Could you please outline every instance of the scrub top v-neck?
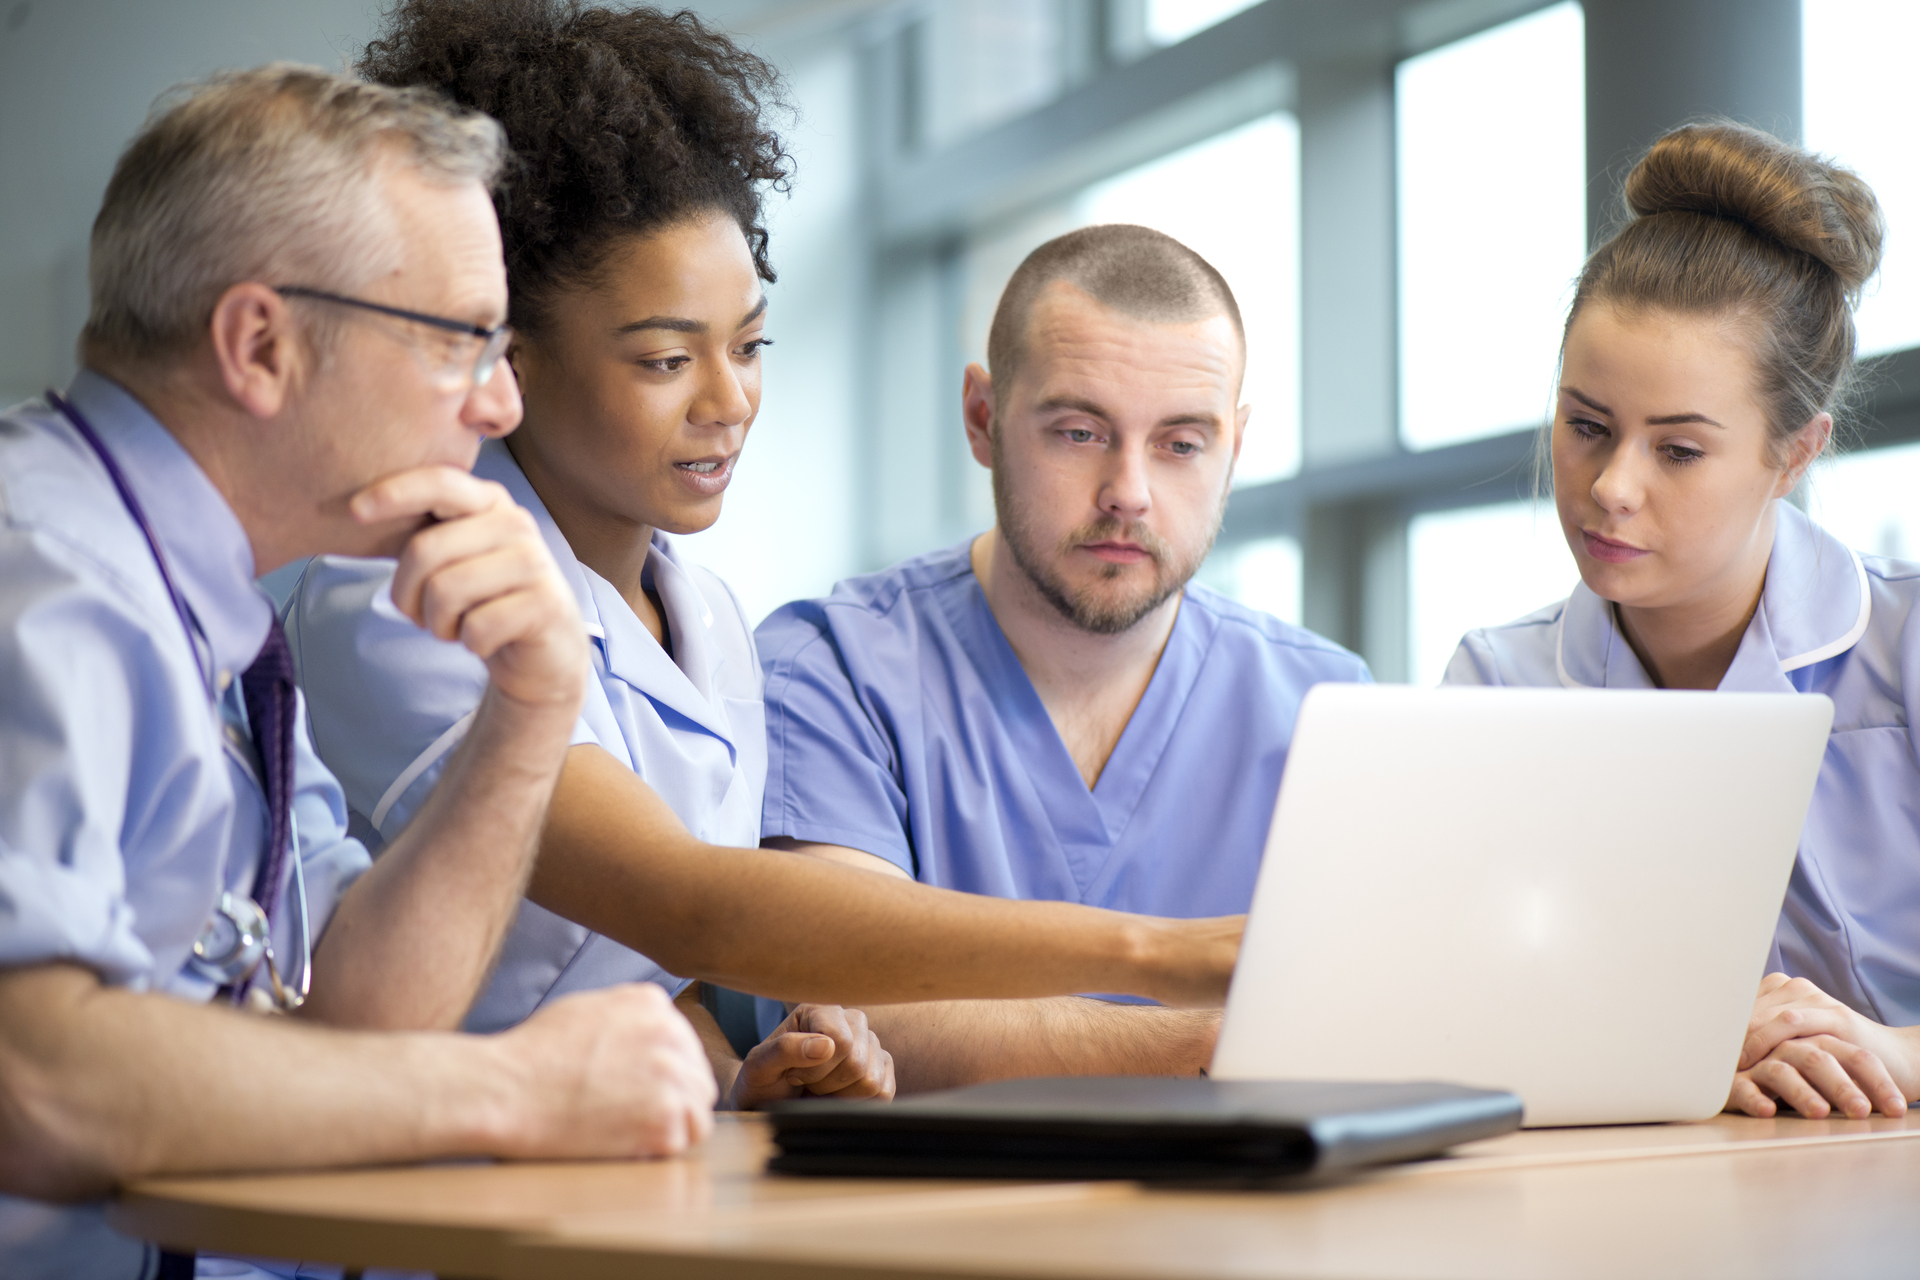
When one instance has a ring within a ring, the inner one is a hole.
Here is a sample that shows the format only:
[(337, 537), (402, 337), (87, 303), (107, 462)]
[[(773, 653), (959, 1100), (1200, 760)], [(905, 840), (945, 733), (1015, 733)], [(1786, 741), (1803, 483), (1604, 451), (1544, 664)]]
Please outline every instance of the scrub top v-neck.
[(828, 598), (785, 605), (757, 632), (767, 671), (769, 768), (762, 834), (859, 849), (892, 862), (925, 884), (1006, 897), (1062, 900), (1181, 918), (1246, 911), (1299, 702), (1315, 682), (1367, 680), (1363, 662), (1330, 642), (1189, 583), (1155, 673), (1094, 787), (1089, 789), (987, 604), (962, 544), (841, 585)]
[[(681, 559), (668, 538), (657, 533), (645, 568), (645, 584), (659, 599), (674, 652), (670, 657), (612, 585), (579, 561), (502, 441), (484, 445), (474, 474), (500, 482), (533, 515), (575, 594), (590, 635), (593, 675), (573, 742), (597, 744), (648, 782), (696, 837), (717, 844), (755, 846), (765, 771), (764, 724), (759, 667), (751, 630), (736, 598), (718, 577)], [(424, 801), (463, 735), (486, 688), (485, 664), (458, 644), (439, 641), (399, 614), (389, 599), (393, 562), (328, 557), (312, 563), (287, 606), (287, 631), (300, 666), (316, 748), (340, 776), (359, 829), (376, 849), (396, 837)], [(687, 984), (644, 956), (529, 902), (522, 902), (493, 977), (466, 1019), (468, 1030), (489, 1031), (513, 1025), (559, 995), (632, 981), (653, 981), (676, 993)]]

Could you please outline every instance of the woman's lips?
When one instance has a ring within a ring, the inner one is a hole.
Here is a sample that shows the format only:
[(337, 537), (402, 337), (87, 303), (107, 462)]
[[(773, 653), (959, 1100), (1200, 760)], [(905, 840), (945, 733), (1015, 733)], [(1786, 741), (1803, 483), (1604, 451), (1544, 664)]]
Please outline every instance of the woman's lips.
[(703, 497), (715, 496), (723, 492), (728, 486), (733, 468), (738, 455), (734, 454), (720, 459), (709, 458), (674, 464), (677, 473), (685, 484), (696, 494)]
[(1604, 538), (1583, 530), (1585, 549), (1588, 555), (1603, 562), (1612, 564), (1627, 563), (1649, 554), (1646, 550)]

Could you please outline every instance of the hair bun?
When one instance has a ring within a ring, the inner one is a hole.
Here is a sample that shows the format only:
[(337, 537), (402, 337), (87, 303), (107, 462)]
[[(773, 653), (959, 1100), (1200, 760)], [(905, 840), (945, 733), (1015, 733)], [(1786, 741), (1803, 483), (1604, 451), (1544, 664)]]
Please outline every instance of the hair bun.
[(1854, 299), (1879, 266), (1886, 229), (1874, 192), (1854, 173), (1760, 131), (1730, 122), (1712, 122), (1679, 127), (1660, 138), (1627, 178), (1623, 194), (1628, 207), (1638, 218), (1673, 212), (1694, 213), (1738, 221), (1760, 236), (1820, 261), (1836, 275), (1849, 297)]

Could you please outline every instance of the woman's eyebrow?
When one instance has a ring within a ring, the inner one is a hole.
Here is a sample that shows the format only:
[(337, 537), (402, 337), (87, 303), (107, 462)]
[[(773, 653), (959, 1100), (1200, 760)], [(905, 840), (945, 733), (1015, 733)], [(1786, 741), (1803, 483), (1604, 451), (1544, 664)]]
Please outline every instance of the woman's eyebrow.
[(649, 330), (663, 330), (693, 334), (705, 334), (709, 327), (706, 322), (689, 318), (657, 315), (618, 326), (614, 332), (618, 336)]
[[(1724, 429), (1723, 424), (1699, 412), (1690, 411), (1680, 413), (1650, 417), (1645, 420), (1648, 425), (1661, 426), (1699, 423)], [(1610, 417), (1615, 416), (1612, 410), (1573, 387), (1562, 385), (1561, 390), (1594, 411)]]
[(1592, 410), (1610, 417), (1614, 416), (1612, 410), (1577, 389), (1563, 384), (1561, 390)]
[[(698, 335), (707, 333), (711, 327), (704, 321), (685, 317), (657, 315), (619, 325), (614, 331), (616, 337), (649, 330), (661, 330)], [(766, 295), (762, 293), (758, 301), (746, 314), (737, 327), (745, 327), (767, 310), (768, 302)]]

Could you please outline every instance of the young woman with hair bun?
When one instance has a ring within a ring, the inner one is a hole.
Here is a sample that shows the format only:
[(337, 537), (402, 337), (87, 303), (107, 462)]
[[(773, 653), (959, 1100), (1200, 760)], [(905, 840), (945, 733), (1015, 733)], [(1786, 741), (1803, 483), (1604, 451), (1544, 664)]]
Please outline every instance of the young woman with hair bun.
[(1833, 699), (1836, 717), (1728, 1107), (1766, 1117), (1783, 1102), (1805, 1116), (1899, 1114), (1920, 1095), (1920, 666), (1920, 565), (1856, 554), (1785, 500), (1830, 444), (1854, 368), (1853, 306), (1879, 264), (1884, 228), (1874, 193), (1852, 173), (1754, 129), (1722, 123), (1685, 126), (1662, 137), (1629, 175), (1624, 192), (1629, 219), (1585, 264), (1566, 326), (1555, 414), (1547, 435), (1557, 513), (1582, 577), (1569, 598), (1514, 623), (1468, 633), (1449, 666), (1448, 684), (1819, 692)]

